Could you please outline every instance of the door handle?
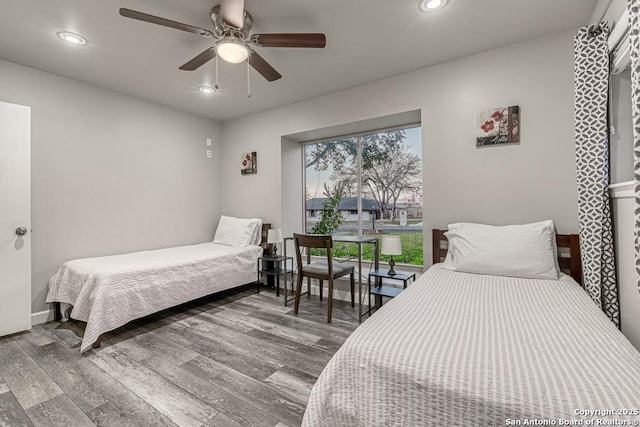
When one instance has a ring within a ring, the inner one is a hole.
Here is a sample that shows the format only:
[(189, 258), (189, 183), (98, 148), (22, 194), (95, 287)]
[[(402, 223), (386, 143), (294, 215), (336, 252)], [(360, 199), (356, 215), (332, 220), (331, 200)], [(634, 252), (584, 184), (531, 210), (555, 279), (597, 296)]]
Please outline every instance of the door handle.
[(28, 231), (27, 228), (23, 227), (20, 227), (15, 230), (16, 235), (21, 236), (22, 236), (26, 235)]

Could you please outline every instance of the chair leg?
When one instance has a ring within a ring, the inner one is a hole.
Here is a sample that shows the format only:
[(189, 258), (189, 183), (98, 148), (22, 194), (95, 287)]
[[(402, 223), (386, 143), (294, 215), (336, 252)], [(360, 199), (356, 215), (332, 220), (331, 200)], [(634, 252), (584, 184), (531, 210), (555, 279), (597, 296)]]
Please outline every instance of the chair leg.
[(294, 314), (297, 315), (298, 313), (299, 306), (303, 279), (302, 274), (298, 274), (295, 296), (294, 309)]
[(351, 295), (351, 306), (354, 307), (355, 307), (355, 285), (354, 274), (353, 271), (350, 275), (350, 279)]
[(331, 323), (332, 313), (333, 292), (333, 279), (329, 278), (329, 287), (328, 304), (328, 308), (327, 323)]
[(319, 300), (322, 301), (323, 299), (323, 280), (318, 280), (319, 282)]

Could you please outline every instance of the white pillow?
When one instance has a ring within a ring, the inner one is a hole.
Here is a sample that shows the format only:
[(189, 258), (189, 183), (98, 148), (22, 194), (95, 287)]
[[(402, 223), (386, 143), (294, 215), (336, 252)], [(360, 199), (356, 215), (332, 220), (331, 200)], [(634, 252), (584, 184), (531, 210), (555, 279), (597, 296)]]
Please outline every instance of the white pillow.
[(449, 242), (447, 256), (442, 267), (457, 271), (472, 273), (539, 279), (547, 279), (558, 280), (559, 272), (554, 226), (552, 220), (542, 222), (522, 225), (496, 226), (466, 223), (449, 224), (449, 230), (445, 233)]
[(255, 244), (256, 237), (255, 234), (258, 228), (258, 236), (260, 235), (259, 230), (261, 227), (261, 220), (257, 219), (241, 218), (230, 217), (222, 215), (219, 222), (215, 235), (213, 243), (215, 243), (230, 246), (247, 246)]
[(255, 222), (255, 228), (253, 234), (252, 243), (250, 244), (258, 246), (261, 244), (262, 238), (262, 225), (263, 223), (261, 219), (257, 218), (255, 218), (251, 219)]

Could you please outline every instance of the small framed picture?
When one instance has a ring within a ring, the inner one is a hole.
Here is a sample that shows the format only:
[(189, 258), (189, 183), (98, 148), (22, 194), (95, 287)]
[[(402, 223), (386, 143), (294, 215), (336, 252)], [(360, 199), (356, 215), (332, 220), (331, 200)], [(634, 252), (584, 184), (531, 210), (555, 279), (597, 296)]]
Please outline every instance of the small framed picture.
[(515, 143), (520, 143), (520, 115), (519, 106), (511, 106), (509, 107), (502, 107), (486, 110), (479, 112), (477, 116), (476, 139), (476, 147), (504, 144)]
[(241, 174), (246, 175), (257, 174), (257, 152), (248, 152), (242, 154), (241, 165)]

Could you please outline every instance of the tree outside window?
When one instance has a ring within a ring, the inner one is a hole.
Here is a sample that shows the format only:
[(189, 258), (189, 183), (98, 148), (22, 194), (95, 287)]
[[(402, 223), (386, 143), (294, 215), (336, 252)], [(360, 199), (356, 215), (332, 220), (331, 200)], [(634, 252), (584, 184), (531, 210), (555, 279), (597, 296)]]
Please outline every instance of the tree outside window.
[[(382, 132), (368, 133), (347, 138), (305, 144), (306, 227), (308, 232), (320, 234), (358, 234), (358, 218), (362, 221), (362, 234), (382, 234), (387, 233), (400, 234), (403, 242), (403, 261), (412, 264), (422, 265), (422, 179), (421, 136), (420, 127), (409, 127)], [(363, 154), (360, 168), (357, 159), (358, 145)], [(358, 182), (361, 178), (361, 193), (358, 195)], [(363, 208), (358, 212), (358, 198)]]

